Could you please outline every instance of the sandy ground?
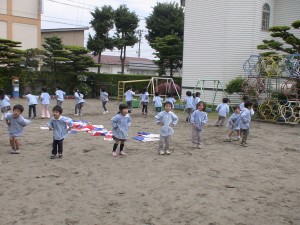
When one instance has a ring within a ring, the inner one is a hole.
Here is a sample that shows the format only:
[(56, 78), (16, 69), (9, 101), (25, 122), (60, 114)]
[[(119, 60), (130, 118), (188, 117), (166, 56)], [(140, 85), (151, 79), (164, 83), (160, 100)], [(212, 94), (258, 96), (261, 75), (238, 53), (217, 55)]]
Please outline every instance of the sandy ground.
[[(125, 149), (129, 157), (112, 158), (111, 153), (113, 143), (104, 141), (102, 137), (93, 137), (86, 133), (71, 134), (64, 142), (64, 158), (50, 160), (52, 133), (39, 128), (47, 120), (36, 119), (27, 127), (21, 141), (21, 155), (11, 155), (5, 123), (0, 122), (0, 225), (36, 225), (73, 225), (77, 224), (106, 225), (124, 224), (129, 225), (170, 225), (177, 224), (194, 225), (198, 224), (213, 225), (283, 225), (300, 224), (300, 127), (295, 127), (253, 122), (247, 148), (241, 147), (238, 142), (224, 143), (226, 127), (216, 128), (211, 125), (215, 118), (214, 114), (209, 114), (209, 123), (205, 129), (204, 138), (205, 148), (193, 150), (191, 142), (191, 127), (185, 120), (185, 114), (175, 110), (180, 119), (172, 140), (172, 154), (168, 156), (158, 156), (157, 151), (158, 142), (141, 143), (132, 139), (126, 142)], [(118, 111), (118, 102), (108, 102), (109, 114), (102, 116), (98, 100), (88, 100), (88, 104), (84, 109), (83, 119), (111, 128), (110, 119)], [(147, 118), (141, 118), (140, 109), (134, 109), (130, 131), (131, 137), (139, 131), (146, 131), (157, 133), (159, 128), (153, 121), (153, 107)], [(65, 115), (72, 117), (74, 100), (66, 100), (64, 104)], [(27, 118), (27, 103), (23, 100), (13, 100), (11, 104), (22, 103), (26, 108), (24, 114)]]

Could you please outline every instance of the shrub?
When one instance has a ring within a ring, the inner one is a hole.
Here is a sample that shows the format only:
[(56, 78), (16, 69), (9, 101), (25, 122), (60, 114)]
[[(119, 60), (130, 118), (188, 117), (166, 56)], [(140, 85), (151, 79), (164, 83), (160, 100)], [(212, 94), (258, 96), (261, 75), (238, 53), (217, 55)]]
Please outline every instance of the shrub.
[[(159, 84), (156, 91), (159, 92), (160, 95), (166, 95), (167, 93), (167, 92), (173, 95), (173, 96), (177, 96), (177, 92), (178, 92), (180, 95), (181, 90), (180, 86), (176, 84), (175, 83), (175, 88), (173, 84), (165, 82), (166, 83), (163, 83)], [(176, 93), (176, 89), (177, 91)]]
[(241, 77), (236, 77), (238, 78), (235, 78), (230, 81), (229, 82), (226, 86), (226, 91), (228, 94), (239, 93), (243, 93), (243, 84), (245, 79)]

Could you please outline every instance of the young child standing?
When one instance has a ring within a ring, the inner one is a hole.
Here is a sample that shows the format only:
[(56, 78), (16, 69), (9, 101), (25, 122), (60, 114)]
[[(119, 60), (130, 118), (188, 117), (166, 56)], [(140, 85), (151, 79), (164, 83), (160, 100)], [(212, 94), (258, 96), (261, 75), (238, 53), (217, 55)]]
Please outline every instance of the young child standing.
[(48, 125), (50, 131), (53, 131), (53, 137), (52, 150), (51, 154), (50, 159), (54, 159), (56, 157), (57, 153), (59, 154), (59, 158), (62, 158), (63, 154), (63, 142), (64, 138), (66, 138), (68, 134), (68, 131), (71, 130), (73, 123), (72, 119), (69, 118), (62, 115), (63, 110), (61, 106), (56, 105), (52, 110), (53, 115), (47, 125)]
[(155, 108), (156, 116), (160, 111), (161, 113), (162, 103), (162, 98), (160, 97), (158, 92), (155, 92), (155, 95), (153, 99), (154, 104)]
[(197, 92), (193, 94), (193, 104), (194, 108), (193, 106), (194, 110), (197, 110), (197, 106), (196, 108), (197, 103), (201, 101), (200, 96), (200, 92)]
[(56, 87), (56, 92), (55, 92), (57, 100), (57, 105), (61, 106), (61, 108), (64, 100), (64, 97), (66, 94), (64, 91), (63, 92), (59, 86)]
[(84, 98), (84, 95), (81, 93), (80, 92), (78, 89), (74, 89), (75, 106), (75, 114), (73, 115), (77, 116), (80, 115), (78, 116), (82, 116), (82, 108), (84, 104), (84, 102), (85, 102), (83, 98)]
[(147, 116), (148, 110), (149, 97), (149, 93), (148, 93), (146, 88), (145, 87), (142, 91), (142, 94), (141, 92), (140, 96), (142, 107), (142, 113), (140, 114)]
[(191, 122), (193, 126), (192, 129), (192, 138), (193, 148), (197, 148), (200, 149), (202, 148), (201, 137), (201, 133), (203, 130), (203, 125), (207, 123), (208, 119), (207, 113), (205, 111), (206, 105), (204, 102), (200, 101), (201, 102), (198, 102), (196, 106), (197, 108), (197, 110), (196, 110), (192, 113), (190, 122)]
[(131, 113), (132, 109), (132, 104), (133, 98), (135, 94), (136, 93), (132, 91), (132, 87), (130, 85), (127, 89), (127, 90), (124, 95), (125, 96), (125, 100), (129, 109), (128, 108), (128, 113)]
[(120, 144), (119, 155), (121, 156), (125, 156), (127, 155), (123, 152), (125, 140), (128, 139), (128, 130), (131, 125), (131, 118), (128, 113), (128, 106), (125, 104), (120, 104), (119, 107), (119, 113), (111, 119), (112, 123), (112, 129), (113, 139), (115, 142), (113, 146), (112, 156), (116, 158), (117, 154), (116, 151), (119, 144)]
[[(249, 97), (248, 96), (244, 96), (243, 98), (243, 102), (239, 105), (241, 112), (244, 110), (245, 106), (244, 105), (246, 101), (250, 101)], [(253, 116), (255, 112), (254, 111), (252, 107), (250, 111), (251, 111), (251, 116)]]
[(50, 114), (48, 109), (49, 103), (50, 105), (50, 100), (51, 98), (48, 92), (47, 93), (47, 89), (46, 87), (42, 87), (42, 92), (40, 96), (41, 101), (42, 105), (42, 110), (41, 117), (44, 118), (45, 118), (45, 117), (49, 119), (50, 118)]
[(102, 106), (104, 110), (103, 113), (103, 114), (107, 114), (108, 112), (107, 107), (106, 109), (106, 105), (108, 101), (108, 94), (105, 89), (106, 88), (102, 88), (101, 90), (100, 88), (100, 98), (102, 102)]
[(23, 133), (24, 127), (30, 123), (30, 120), (24, 119), (23, 115), (22, 117), (21, 115), (24, 110), (24, 106), (18, 104), (13, 107), (13, 113), (9, 113), (5, 114), (6, 124), (7, 124), (9, 128), (8, 129), (10, 142), (11, 148), (12, 146), (11, 154), (20, 154), (20, 143), (18, 139)]
[(165, 102), (170, 102), (172, 105), (172, 109), (174, 109), (174, 105), (176, 102), (177, 101), (173, 98), (171, 93), (167, 93), (167, 96), (166, 94), (167, 97), (166, 96)]
[(186, 94), (186, 96), (184, 100), (186, 103), (185, 110), (187, 113), (186, 122), (190, 121), (191, 114), (192, 114), (194, 109), (193, 102), (194, 101), (191, 91), (187, 91)]
[(2, 89), (0, 89), (0, 102), (1, 116), (1, 120), (0, 118), (1, 122), (4, 118), (5, 114), (9, 112), (11, 109), (10, 104), (10, 100), (8, 96), (6, 95), (4, 90)]
[(229, 108), (228, 104), (229, 100), (228, 98), (223, 98), (222, 101), (224, 103), (219, 104), (216, 109), (216, 110), (218, 113), (218, 119), (215, 124), (215, 126), (223, 126), (224, 123), (227, 115), (229, 112)]
[(170, 151), (169, 151), (171, 139), (171, 137), (174, 132), (173, 127), (177, 124), (178, 120), (178, 117), (171, 111), (172, 109), (172, 103), (170, 102), (165, 102), (164, 105), (165, 110), (156, 115), (155, 118), (156, 123), (160, 125), (161, 126), (160, 131), (160, 138), (158, 152), (161, 155), (170, 155)]
[(253, 103), (249, 101), (245, 101), (244, 106), (245, 107), (243, 111), (241, 112), (240, 125), (240, 129), (242, 137), (241, 146), (247, 147), (247, 140), (249, 133), (250, 124), (251, 120), (251, 115), (252, 115), (251, 111)]
[[(27, 100), (29, 105), (28, 118), (31, 119), (37, 118), (36, 117), (36, 105), (38, 104), (38, 100), (39, 96), (31, 95), (33, 94), (27, 94), (26, 97)], [(33, 117), (31, 117), (32, 113), (33, 111)]]
[(229, 129), (228, 134), (227, 141), (230, 142), (232, 141), (231, 137), (234, 132), (237, 132), (237, 141), (241, 140), (240, 139), (240, 109), (238, 105), (233, 107), (234, 111), (234, 112), (231, 116), (228, 121), (227, 126)]

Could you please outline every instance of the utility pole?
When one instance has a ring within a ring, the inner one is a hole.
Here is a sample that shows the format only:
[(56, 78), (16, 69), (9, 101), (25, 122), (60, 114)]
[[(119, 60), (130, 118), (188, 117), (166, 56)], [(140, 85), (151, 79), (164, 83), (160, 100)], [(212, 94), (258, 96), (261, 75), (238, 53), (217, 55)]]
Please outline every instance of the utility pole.
[(138, 58), (140, 58), (141, 52), (141, 46), (142, 34), (143, 30), (139, 29), (141, 30), (137, 30), (138, 36), (138, 49), (137, 54), (138, 52)]

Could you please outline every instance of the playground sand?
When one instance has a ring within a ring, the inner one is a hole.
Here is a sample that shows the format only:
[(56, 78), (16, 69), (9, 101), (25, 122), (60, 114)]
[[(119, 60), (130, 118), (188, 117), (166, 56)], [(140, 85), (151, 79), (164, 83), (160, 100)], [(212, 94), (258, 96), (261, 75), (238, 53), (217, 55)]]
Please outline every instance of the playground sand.
[[(4, 121), (0, 123), (0, 225), (16, 224), (21, 225), (82, 225), (120, 225), (171, 225), (175, 224), (196, 225), (200, 224), (209, 225), (255, 225), (259, 224), (268, 225), (300, 224), (300, 169), (299, 126), (294, 127), (254, 122), (252, 124), (247, 148), (241, 147), (238, 142), (224, 143), (226, 127), (216, 128), (212, 126), (214, 114), (209, 114), (210, 121), (204, 132), (205, 148), (193, 150), (191, 142), (191, 129), (189, 124), (185, 122), (185, 114), (176, 110), (180, 120), (172, 140), (172, 151), (170, 156), (158, 156), (157, 151), (157, 142), (141, 143), (131, 139), (124, 145), (129, 157), (119, 158), (111, 158), (112, 142), (103, 141), (103, 137), (94, 137), (87, 133), (70, 134), (64, 141), (64, 158), (50, 160), (52, 133), (39, 128), (48, 120), (36, 119), (27, 127), (21, 141), (21, 155), (11, 155)], [(110, 119), (117, 111), (117, 102), (108, 102), (109, 115), (101, 115), (99, 100), (88, 100), (88, 105), (84, 107), (83, 118), (95, 124), (101, 124), (110, 129)], [(133, 111), (130, 136), (134, 136), (139, 131), (158, 133), (159, 127), (154, 123), (152, 106), (148, 118), (141, 118), (140, 108)], [(66, 116), (73, 116), (74, 100), (65, 100), (64, 107)], [(26, 108), (23, 116), (27, 116), (27, 102), (23, 100), (12, 100), (12, 104), (22, 103)]]

